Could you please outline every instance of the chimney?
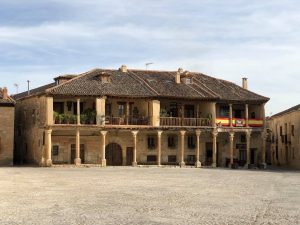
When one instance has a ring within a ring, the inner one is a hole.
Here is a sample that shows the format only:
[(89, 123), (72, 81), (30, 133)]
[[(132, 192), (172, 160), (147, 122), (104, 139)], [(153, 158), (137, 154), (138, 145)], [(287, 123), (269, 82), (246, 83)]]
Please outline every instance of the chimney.
[(8, 91), (6, 87), (5, 86), (2, 90), (2, 96), (4, 100), (7, 100), (8, 98)]
[(178, 70), (176, 74), (175, 81), (177, 84), (181, 83), (180, 77), (181, 79), (181, 74), (183, 73), (183, 69), (182, 68), (178, 68)]
[(126, 65), (122, 65), (119, 69), (120, 71), (126, 73), (127, 71), (127, 66)]
[(247, 90), (248, 88), (248, 78), (244, 78), (246, 77), (242, 78), (242, 87)]

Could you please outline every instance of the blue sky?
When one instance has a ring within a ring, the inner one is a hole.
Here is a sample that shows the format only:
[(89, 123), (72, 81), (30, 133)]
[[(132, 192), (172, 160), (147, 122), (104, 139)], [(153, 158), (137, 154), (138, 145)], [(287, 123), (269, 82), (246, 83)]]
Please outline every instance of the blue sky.
[(15, 83), (19, 84), (19, 91), (26, 90), (27, 80), (31, 80), (31, 88), (51, 82), (54, 77), (61, 74), (84, 72), (93, 68), (117, 68), (124, 63), (130, 68), (145, 68), (145, 63), (152, 62), (151, 69), (165, 70), (175, 70), (179, 67), (192, 71), (197, 71), (240, 84), (242, 77), (249, 77), (249, 89), (271, 98), (266, 108), (267, 116), (300, 103), (300, 92), (299, 88), (300, 78), (300, 2), (295, 0), (251, 0), (196, 0), (198, 1), (160, 0), (145, 1), (139, 0), (71, 0), (50, 0), (46, 1), (34, 0), (0, 0), (0, 85), (9, 87), (10, 93), (16, 93)]

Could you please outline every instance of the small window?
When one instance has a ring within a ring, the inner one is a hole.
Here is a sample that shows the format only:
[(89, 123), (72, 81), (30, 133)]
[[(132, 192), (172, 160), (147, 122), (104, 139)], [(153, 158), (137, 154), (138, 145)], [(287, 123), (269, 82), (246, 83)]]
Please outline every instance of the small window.
[(147, 138), (148, 142), (148, 149), (151, 149), (149, 150), (154, 149), (155, 149), (156, 145), (155, 137), (153, 136), (148, 136), (148, 140)]
[(280, 126), (280, 136), (284, 135), (283, 134), (282, 126)]
[(156, 155), (147, 155), (147, 162), (156, 162), (157, 160), (157, 159)]
[(172, 135), (170, 136), (168, 136), (168, 147), (171, 148), (176, 148), (176, 136)]
[(186, 84), (192, 84), (192, 78), (186, 78), (185, 81)]
[(195, 136), (188, 136), (188, 148), (190, 149), (194, 149), (196, 145), (195, 144)]
[(294, 136), (294, 125), (291, 125), (291, 135)]
[(188, 155), (187, 158), (187, 163), (190, 164), (194, 164), (196, 160), (195, 159), (195, 155)]
[(177, 156), (175, 155), (168, 155), (168, 163), (176, 163), (177, 161)]
[(59, 146), (57, 145), (53, 145), (52, 148), (52, 155), (54, 156), (58, 156), (59, 152)]

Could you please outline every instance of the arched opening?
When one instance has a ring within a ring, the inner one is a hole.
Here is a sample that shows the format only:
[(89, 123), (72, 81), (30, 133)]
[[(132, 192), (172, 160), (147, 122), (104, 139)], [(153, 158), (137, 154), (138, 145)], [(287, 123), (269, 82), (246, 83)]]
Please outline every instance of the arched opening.
[(106, 158), (106, 162), (107, 166), (121, 166), (122, 164), (122, 150), (121, 146), (115, 143), (111, 143), (107, 145), (105, 150)]

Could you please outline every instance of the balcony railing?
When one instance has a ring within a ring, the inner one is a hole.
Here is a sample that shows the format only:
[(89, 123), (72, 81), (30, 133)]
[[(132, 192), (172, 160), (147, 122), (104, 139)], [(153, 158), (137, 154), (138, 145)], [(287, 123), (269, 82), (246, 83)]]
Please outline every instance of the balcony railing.
[(160, 126), (211, 126), (211, 120), (207, 118), (190, 118), (172, 117), (160, 117)]
[(137, 117), (131, 116), (125, 117), (127, 116), (121, 117), (106, 116), (105, 119), (105, 125), (149, 125), (150, 123), (149, 117), (141, 116)]
[[(243, 118), (232, 118), (232, 126), (235, 127), (245, 127), (246, 125), (246, 120)], [(261, 119), (249, 119), (248, 122), (248, 126), (251, 127), (262, 127), (263, 125), (263, 120)], [(216, 120), (216, 124), (219, 126), (229, 127), (230, 125), (230, 118), (217, 118)]]

